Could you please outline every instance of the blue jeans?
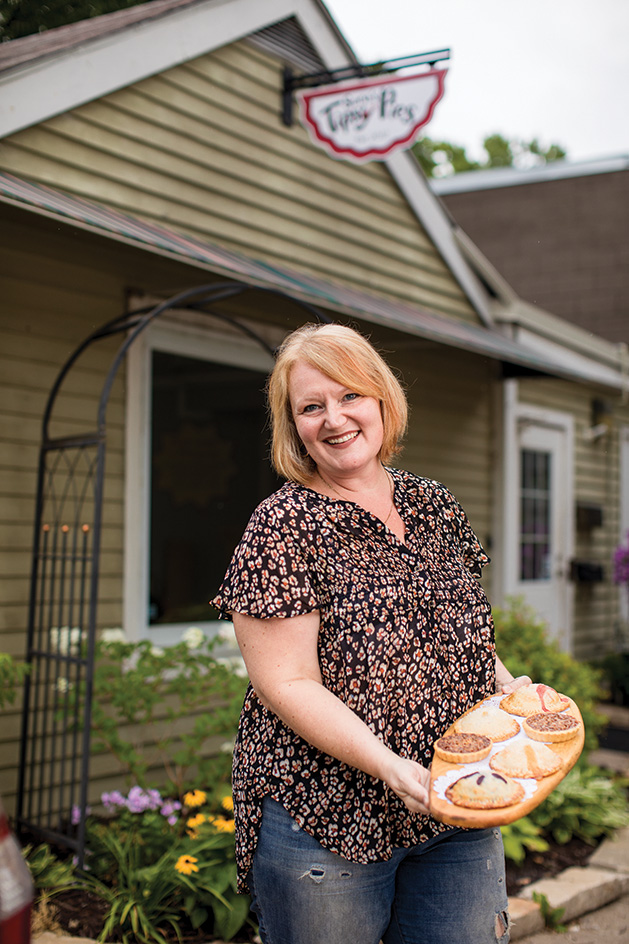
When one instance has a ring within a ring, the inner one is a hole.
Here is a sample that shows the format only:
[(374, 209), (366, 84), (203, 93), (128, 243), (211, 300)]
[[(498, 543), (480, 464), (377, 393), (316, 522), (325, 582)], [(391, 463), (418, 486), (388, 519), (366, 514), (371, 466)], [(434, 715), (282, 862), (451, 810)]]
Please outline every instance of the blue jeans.
[(300, 828), (281, 805), (267, 798), (264, 802), (261, 831), (249, 879), (253, 907), (260, 923), (260, 935), (264, 944), (380, 944), (508, 944), (508, 903), (507, 899), (502, 841), (499, 829), (450, 831), (410, 849), (395, 849), (390, 861), (358, 865), (330, 852)]

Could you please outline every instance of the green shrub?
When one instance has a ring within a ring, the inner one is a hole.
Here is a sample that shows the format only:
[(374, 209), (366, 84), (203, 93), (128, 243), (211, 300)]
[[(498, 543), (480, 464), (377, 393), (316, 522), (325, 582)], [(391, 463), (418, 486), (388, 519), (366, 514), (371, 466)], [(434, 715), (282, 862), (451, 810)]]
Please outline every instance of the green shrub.
[(607, 654), (602, 660), (593, 662), (594, 667), (602, 672), (604, 679), (604, 685), (607, 690), (610, 700), (615, 704), (622, 706), (629, 706), (629, 652), (615, 652)]
[(626, 783), (594, 767), (575, 767), (557, 786), (542, 803), (528, 814), (531, 820), (546, 837), (552, 837), (558, 844), (565, 844), (575, 837), (594, 845), (600, 839), (611, 835), (616, 830), (629, 825), (629, 808), (625, 789)]
[(546, 684), (573, 699), (581, 712), (585, 728), (585, 746), (580, 763), (585, 763), (588, 752), (596, 748), (598, 744), (598, 733), (606, 722), (596, 710), (597, 704), (603, 696), (601, 671), (586, 663), (580, 663), (568, 654), (561, 651), (556, 643), (547, 638), (545, 624), (520, 600), (511, 601), (508, 609), (494, 608), (497, 652), (513, 676), (528, 675), (533, 681)]
[(18, 687), (22, 685), (29, 668), (26, 664), (17, 662), (7, 653), (0, 652), (0, 708), (8, 704), (14, 703), (17, 693)]
[(518, 865), (523, 862), (528, 852), (543, 852), (548, 850), (549, 846), (548, 842), (543, 838), (541, 830), (527, 815), (509, 824), (503, 825), (501, 829), (504, 847), (505, 857)]

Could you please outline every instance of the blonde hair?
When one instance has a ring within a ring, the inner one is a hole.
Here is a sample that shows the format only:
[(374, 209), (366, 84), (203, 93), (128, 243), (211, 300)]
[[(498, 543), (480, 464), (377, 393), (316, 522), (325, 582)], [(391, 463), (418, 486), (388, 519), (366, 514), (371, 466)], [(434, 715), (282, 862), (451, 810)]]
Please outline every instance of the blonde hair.
[(297, 432), (292, 413), (289, 392), (290, 373), (296, 362), (302, 361), (319, 370), (333, 380), (359, 394), (377, 399), (380, 403), (384, 432), (380, 456), (381, 461), (386, 464), (401, 450), (400, 442), (407, 428), (408, 406), (402, 386), (391, 369), (369, 341), (352, 328), (336, 324), (306, 324), (286, 337), (279, 349), (275, 366), (269, 378), (267, 392), (272, 428), (271, 462), (279, 475), (301, 484), (307, 484), (315, 471), (315, 464), (305, 451)]

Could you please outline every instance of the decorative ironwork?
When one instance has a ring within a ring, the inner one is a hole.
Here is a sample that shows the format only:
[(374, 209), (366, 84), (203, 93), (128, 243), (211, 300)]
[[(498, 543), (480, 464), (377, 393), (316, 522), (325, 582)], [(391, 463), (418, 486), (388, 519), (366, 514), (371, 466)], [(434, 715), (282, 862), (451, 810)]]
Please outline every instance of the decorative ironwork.
[(310, 74), (296, 75), (291, 67), (286, 66), (283, 71), (282, 106), (281, 112), (283, 123), (288, 127), (293, 126), (293, 91), (302, 88), (312, 88), (323, 85), (332, 84), (349, 79), (369, 78), (398, 72), (409, 68), (426, 65), (432, 68), (436, 63), (450, 58), (450, 48), (430, 52), (420, 53), (369, 64), (353, 64), (333, 70), (325, 70)]
[[(319, 322), (332, 321), (317, 308), (280, 291), (226, 281), (187, 290), (154, 307), (129, 313), (110, 321), (89, 335), (65, 362), (50, 392), (43, 418), (36, 501), (26, 661), (32, 666), (25, 685), (19, 771), (17, 825), (22, 835), (33, 836), (74, 850), (79, 865), (83, 864), (90, 753), (91, 708), (96, 631), (98, 624), (99, 583), (104, 476), (106, 452), (106, 410), (116, 374), (130, 346), (150, 324), (168, 309), (190, 309), (230, 323), (274, 355), (274, 350), (253, 329), (213, 306), (250, 290), (288, 299)], [(105, 377), (98, 404), (95, 429), (83, 434), (54, 438), (50, 433), (51, 420), (61, 387), (79, 357), (95, 343), (118, 335), (124, 336)]]

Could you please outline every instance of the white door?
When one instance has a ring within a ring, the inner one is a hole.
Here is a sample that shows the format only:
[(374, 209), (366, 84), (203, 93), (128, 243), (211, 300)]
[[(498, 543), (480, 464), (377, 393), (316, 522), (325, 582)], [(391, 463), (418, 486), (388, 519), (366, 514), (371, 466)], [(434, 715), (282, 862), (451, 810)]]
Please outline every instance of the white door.
[(508, 476), (504, 514), (505, 526), (505, 595), (522, 598), (547, 625), (549, 637), (556, 640), (563, 650), (569, 651), (571, 646), (573, 585), (570, 580), (570, 561), (573, 555), (574, 535), (573, 526), (574, 504), (572, 479), (573, 445), (572, 419), (568, 415), (518, 404), (512, 414), (512, 433), (506, 465)]

